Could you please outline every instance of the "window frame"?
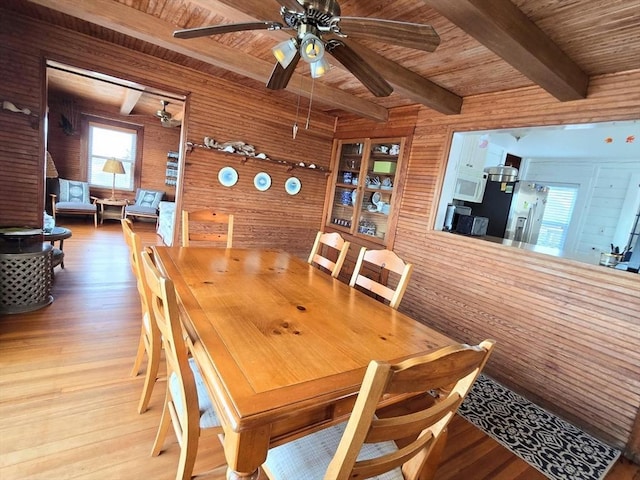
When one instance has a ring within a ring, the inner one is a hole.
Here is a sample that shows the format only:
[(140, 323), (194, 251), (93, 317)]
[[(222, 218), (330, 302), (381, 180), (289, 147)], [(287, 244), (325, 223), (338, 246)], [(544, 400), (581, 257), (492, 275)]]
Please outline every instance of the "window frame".
[[(89, 132), (92, 125), (101, 128), (106, 128), (132, 130), (136, 132), (136, 152), (134, 161), (132, 162), (133, 174), (133, 184), (131, 190), (117, 189), (121, 191), (134, 192), (140, 187), (144, 134), (144, 128), (142, 125), (85, 114), (82, 117), (82, 122), (81, 150), (80, 154), (81, 160), (80, 165), (82, 177), (88, 182), (90, 181), (89, 174), (89, 157), (90, 153), (89, 146)], [(102, 190), (110, 190), (110, 186), (93, 186), (92, 188)]]
[(578, 203), (578, 198), (580, 194), (580, 185), (574, 184), (551, 182), (539, 182), (549, 187), (549, 195), (550, 197), (552, 190), (570, 192), (570, 199), (572, 202), (570, 214), (568, 218), (568, 222), (563, 223), (551, 221), (548, 217), (545, 223), (545, 215), (552, 211), (548, 210), (549, 204), (549, 197), (547, 197), (547, 206), (541, 220), (541, 231), (544, 226), (557, 226), (562, 227), (562, 245), (546, 245), (542, 243), (537, 243), (537, 245), (545, 246), (562, 250), (566, 249), (567, 243), (571, 240), (572, 224), (576, 210), (576, 206)]

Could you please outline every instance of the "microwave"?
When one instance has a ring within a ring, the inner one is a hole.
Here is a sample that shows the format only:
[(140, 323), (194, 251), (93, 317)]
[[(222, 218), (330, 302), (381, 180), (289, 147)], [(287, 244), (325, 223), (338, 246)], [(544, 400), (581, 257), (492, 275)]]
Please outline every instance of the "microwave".
[(463, 173), (459, 173), (456, 180), (453, 196), (453, 199), (478, 203), (482, 202), (487, 180), (487, 174), (483, 173), (477, 176)]

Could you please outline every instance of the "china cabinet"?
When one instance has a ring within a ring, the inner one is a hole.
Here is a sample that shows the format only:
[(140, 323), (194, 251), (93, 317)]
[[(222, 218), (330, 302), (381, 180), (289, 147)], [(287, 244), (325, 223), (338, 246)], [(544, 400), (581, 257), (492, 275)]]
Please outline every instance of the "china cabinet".
[(406, 141), (405, 136), (391, 138), (369, 138), (336, 140), (331, 170), (332, 174), (327, 193), (327, 204), (325, 208), (325, 225), (328, 230), (339, 231), (344, 234), (360, 238), (384, 246), (390, 246), (392, 239), (400, 196), (402, 159)]

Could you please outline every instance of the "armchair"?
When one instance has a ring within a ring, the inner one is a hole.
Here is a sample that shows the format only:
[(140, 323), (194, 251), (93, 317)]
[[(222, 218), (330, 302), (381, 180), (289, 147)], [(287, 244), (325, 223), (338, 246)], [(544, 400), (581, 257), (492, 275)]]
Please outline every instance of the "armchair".
[(88, 182), (76, 181), (62, 179), (58, 179), (59, 185), (59, 195), (50, 194), (52, 201), (52, 211), (54, 219), (59, 215), (92, 215), (94, 218), (94, 226), (97, 227), (97, 207), (95, 203), (97, 198), (90, 195)]
[(158, 206), (164, 195), (165, 192), (149, 190), (138, 188), (136, 192), (136, 196), (135, 203), (131, 205), (127, 205), (125, 208), (124, 215), (125, 218), (134, 217), (152, 218), (158, 221)]

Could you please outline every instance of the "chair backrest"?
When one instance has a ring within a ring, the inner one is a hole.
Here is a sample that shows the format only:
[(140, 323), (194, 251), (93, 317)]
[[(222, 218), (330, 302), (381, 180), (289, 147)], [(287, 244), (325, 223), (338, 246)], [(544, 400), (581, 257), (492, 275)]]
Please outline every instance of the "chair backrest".
[(133, 225), (130, 219), (121, 219), (122, 228), (125, 240), (129, 249), (131, 267), (136, 278), (137, 287), (140, 298), (143, 317), (143, 324), (150, 341), (155, 338), (160, 334), (158, 328), (152, 309), (150, 307), (150, 302), (151, 296), (148, 285), (145, 278), (145, 272), (141, 260), (141, 256), (143, 249), (140, 237), (133, 229)]
[[(445, 347), (426, 355), (413, 357), (396, 364), (373, 360), (369, 365), (351, 415), (337, 450), (326, 472), (325, 479), (345, 480), (351, 478), (369, 478), (400, 467), (405, 480), (415, 480), (432, 477), (425, 475), (424, 469), (438, 467), (433, 457), (438, 453), (438, 441), (462, 402), (488, 359), (494, 344), (493, 340), (485, 340), (477, 346), (455, 345)], [(383, 396), (389, 394), (415, 394), (433, 391), (441, 392), (441, 397), (435, 402), (425, 402), (426, 407), (394, 416), (376, 417), (376, 410)], [(404, 445), (401, 449), (372, 459), (356, 461), (363, 443), (378, 443), (386, 441), (402, 441)]]
[[(388, 250), (369, 250), (362, 246), (350, 281), (350, 287), (359, 286), (389, 301), (389, 304), (392, 308), (397, 309), (404, 294), (414, 266), (410, 263), (406, 263), (392, 251)], [(390, 280), (397, 281), (395, 289), (388, 286), (379, 281), (366, 277), (362, 272), (366, 262), (373, 264), (383, 270), (397, 274), (399, 278)]]
[[(179, 423), (179, 428), (174, 421), (174, 426), (182, 431), (195, 432), (199, 435), (200, 427), (200, 415), (197, 391), (193, 372), (189, 365), (187, 349), (183, 335), (174, 285), (172, 281), (161, 273), (156, 267), (149, 251), (143, 251), (141, 255), (141, 262), (150, 294), (150, 308), (153, 313), (162, 338), (167, 368), (167, 381), (173, 386), (177, 384), (178, 388), (167, 388), (167, 394), (172, 396), (168, 400), (172, 418)], [(174, 397), (176, 390), (179, 394)]]
[(205, 209), (191, 212), (184, 210), (182, 212), (182, 246), (190, 246), (192, 241), (216, 242), (216, 243), (225, 242), (227, 248), (232, 248), (234, 221), (234, 216), (231, 214), (224, 214)]
[(58, 179), (59, 183), (59, 194), (56, 202), (64, 202), (85, 203), (90, 204), (91, 202), (89, 186), (88, 182), (76, 181), (62, 179)]
[(157, 209), (164, 195), (164, 191), (157, 191), (138, 188), (136, 192), (135, 204), (136, 206), (149, 207), (155, 209)]
[(133, 237), (136, 235), (133, 229), (133, 223), (128, 219), (121, 219), (121, 224), (123, 232), (123, 236), (129, 251), (129, 255), (130, 265), (133, 272), (137, 280), (138, 278), (138, 270), (136, 267), (136, 260), (134, 256), (135, 249), (134, 245), (134, 241)]
[[(342, 236), (337, 232), (329, 233), (320, 232), (317, 233), (308, 261), (309, 264), (315, 264), (326, 269), (331, 272), (332, 277), (337, 278), (343, 265), (350, 245), (350, 242), (344, 240)], [(336, 260), (334, 261), (329, 258), (325, 252), (328, 249), (333, 250)]]

